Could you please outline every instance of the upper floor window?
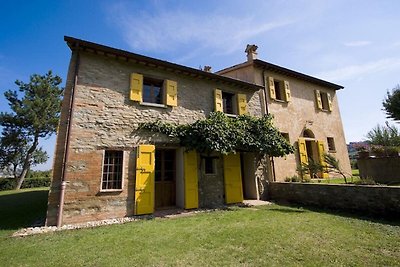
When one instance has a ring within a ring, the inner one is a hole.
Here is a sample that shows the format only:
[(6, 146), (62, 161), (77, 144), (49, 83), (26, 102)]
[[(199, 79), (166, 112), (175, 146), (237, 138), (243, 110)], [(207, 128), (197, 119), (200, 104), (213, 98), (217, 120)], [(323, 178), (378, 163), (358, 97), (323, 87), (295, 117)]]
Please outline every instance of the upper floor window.
[(247, 112), (247, 98), (245, 94), (236, 94), (227, 92), (223, 92), (223, 91), (219, 89), (215, 89), (214, 92), (214, 103), (215, 111), (219, 111), (223, 112), (227, 114), (239, 115), (246, 114)]
[(122, 184), (123, 162), (123, 151), (106, 150), (104, 153), (103, 170), (102, 183), (102, 187), (101, 185), (102, 190), (109, 190), (122, 189)]
[(291, 101), (291, 95), (289, 82), (287, 81), (279, 80), (275, 79), (272, 77), (268, 77), (268, 87), (269, 95), (272, 100), (287, 102)]
[(177, 82), (172, 80), (166, 80), (145, 77), (141, 74), (136, 73), (132, 73), (130, 79), (130, 99), (136, 102), (145, 103), (149, 103), (161, 105), (173, 106), (177, 106)]
[(234, 105), (234, 101), (235, 95), (230, 93), (223, 92), (222, 94), (223, 106), (223, 112), (229, 114), (236, 114), (236, 111)]
[(315, 90), (315, 94), (317, 107), (319, 110), (326, 111), (332, 111), (332, 99), (330, 94), (326, 92), (323, 92), (319, 90)]
[(159, 104), (163, 104), (163, 97), (164, 93), (163, 86), (163, 81), (144, 77), (143, 82), (143, 97), (142, 102), (153, 103)]

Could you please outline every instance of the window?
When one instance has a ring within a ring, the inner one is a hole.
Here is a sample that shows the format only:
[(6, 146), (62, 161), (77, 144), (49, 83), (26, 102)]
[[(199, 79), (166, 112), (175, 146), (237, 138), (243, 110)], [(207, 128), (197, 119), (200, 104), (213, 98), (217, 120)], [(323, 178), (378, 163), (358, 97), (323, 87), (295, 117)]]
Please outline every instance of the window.
[(290, 142), (289, 135), (288, 133), (281, 132), (281, 135), (289, 142)]
[(215, 158), (213, 157), (204, 157), (204, 163), (205, 161), (204, 169), (204, 173), (207, 174), (214, 174), (216, 173), (215, 166)]
[(327, 137), (328, 149), (330, 152), (334, 152), (336, 151), (334, 139), (333, 137)]
[(166, 80), (153, 78), (149, 77), (145, 77), (141, 74), (136, 73), (132, 73), (130, 77), (130, 100), (141, 103), (156, 104), (152, 106), (162, 105), (171, 106), (177, 106), (177, 82), (172, 80)]
[(274, 80), (275, 93), (276, 99), (277, 100), (282, 100), (282, 101), (284, 100), (283, 95), (284, 95), (283, 88), (281, 85), (281, 82), (279, 81)]
[(214, 110), (226, 113), (226, 114), (237, 115), (247, 114), (247, 98), (246, 94), (237, 94), (226, 92), (221, 91), (223, 90), (218, 89), (214, 89)]
[(332, 99), (330, 94), (326, 92), (318, 91), (320, 90), (315, 90), (316, 102), (318, 109), (319, 109), (323, 111), (332, 111)]
[(148, 78), (144, 78), (143, 81), (143, 97), (142, 102), (160, 104), (164, 103), (163, 102), (163, 93), (164, 95), (163, 88), (163, 81), (161, 80), (152, 79)]
[(222, 103), (223, 108), (223, 112), (227, 114), (236, 114), (233, 103), (234, 103), (234, 99), (233, 101), (235, 95), (230, 93), (222, 92), (222, 97), (223, 105)]
[(122, 184), (123, 162), (123, 151), (105, 151), (104, 156), (103, 169), (102, 186), (102, 190), (109, 190), (122, 189)]
[(289, 83), (288, 81), (280, 80), (278, 80), (272, 77), (268, 77), (268, 85), (269, 95), (272, 100), (287, 102), (291, 101), (291, 95)]

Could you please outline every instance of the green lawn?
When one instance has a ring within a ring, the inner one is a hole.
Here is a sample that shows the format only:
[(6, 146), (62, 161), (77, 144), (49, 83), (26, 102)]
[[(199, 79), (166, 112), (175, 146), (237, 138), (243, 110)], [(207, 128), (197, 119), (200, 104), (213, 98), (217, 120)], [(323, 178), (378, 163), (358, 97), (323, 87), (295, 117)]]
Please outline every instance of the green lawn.
[[(198, 214), (193, 216), (170, 219), (158, 219), (133, 222), (122, 225), (107, 226), (96, 228), (59, 232), (22, 238), (9, 238), (12, 231), (25, 224), (25, 220), (19, 219), (7, 220), (1, 219), (1, 227), (6, 220), (8, 227), (0, 232), (0, 261), (2, 266), (169, 266), (336, 266), (344, 265), (359, 266), (400, 266), (400, 222), (375, 221), (367, 219), (299, 208), (276, 205), (270, 205), (253, 208), (240, 208), (234, 207), (229, 210)], [(39, 194), (35, 196), (30, 194), (44, 191), (27, 191), (18, 194), (2, 193), (0, 199), (0, 206), (7, 216), (21, 216), (9, 209), (3, 207), (12, 204), (6, 201), (19, 201), (22, 210), (29, 206), (33, 209), (39, 203), (33, 204), (35, 198), (44, 198)], [(38, 209), (38, 214), (43, 214), (44, 208)], [(12, 199), (2, 197), (14, 195)], [(9, 225), (14, 220), (15, 227)]]

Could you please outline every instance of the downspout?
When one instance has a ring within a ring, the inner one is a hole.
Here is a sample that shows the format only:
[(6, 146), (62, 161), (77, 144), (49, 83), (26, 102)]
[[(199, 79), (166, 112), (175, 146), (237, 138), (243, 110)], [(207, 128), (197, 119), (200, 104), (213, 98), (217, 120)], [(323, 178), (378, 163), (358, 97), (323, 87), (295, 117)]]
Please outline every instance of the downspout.
[(75, 44), (76, 48), (76, 59), (74, 73), (74, 81), (73, 85), (71, 89), (70, 103), (68, 112), (67, 123), (66, 138), (66, 142), (64, 151), (65, 151), (62, 163), (61, 186), (60, 195), (60, 199), (58, 212), (57, 223), (57, 227), (61, 227), (63, 216), (64, 198), (65, 194), (65, 190), (67, 183), (65, 180), (66, 172), (66, 168), (67, 160), (69, 156), (69, 148), (70, 138), (71, 124), (74, 105), (75, 95), (75, 89), (77, 85), (78, 77), (78, 73), (80, 60), (79, 49), (79, 43)]
[[(266, 75), (265, 77), (266, 72), (264, 68), (262, 74), (263, 78), (264, 94), (264, 104), (266, 112), (266, 115), (270, 114), (269, 113), (267, 99), (267, 92), (266, 87), (267, 89), (266, 79)], [(275, 170), (274, 157), (271, 157), (271, 160), (273, 181), (276, 181), (276, 175)]]

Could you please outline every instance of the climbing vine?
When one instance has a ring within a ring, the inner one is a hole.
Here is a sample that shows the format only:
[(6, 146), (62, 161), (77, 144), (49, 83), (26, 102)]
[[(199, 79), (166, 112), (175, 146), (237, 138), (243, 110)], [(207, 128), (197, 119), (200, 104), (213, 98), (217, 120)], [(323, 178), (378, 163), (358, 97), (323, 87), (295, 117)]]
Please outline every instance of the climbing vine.
[(179, 138), (181, 145), (191, 150), (194, 149), (202, 153), (209, 153), (213, 151), (219, 152), (223, 154), (233, 153), (237, 151), (245, 151), (258, 153), (276, 157), (280, 157), (294, 152), (294, 148), (279, 132), (273, 125), (271, 116), (269, 115), (259, 118), (246, 115), (241, 115), (237, 117), (229, 117), (221, 112), (211, 112), (208, 118), (197, 121), (191, 124), (179, 125), (160, 121), (148, 122), (140, 124), (139, 128), (142, 129), (165, 134), (171, 137)]

